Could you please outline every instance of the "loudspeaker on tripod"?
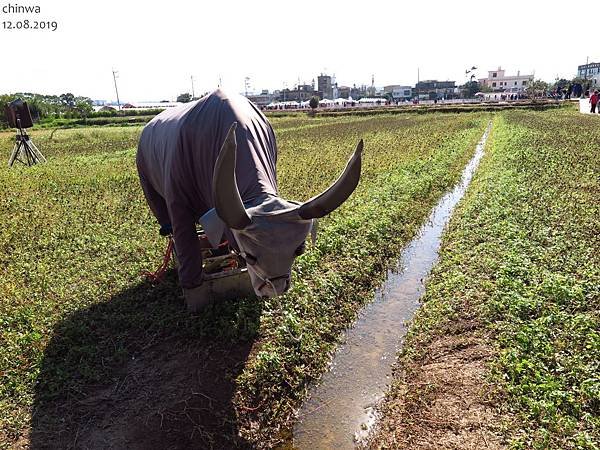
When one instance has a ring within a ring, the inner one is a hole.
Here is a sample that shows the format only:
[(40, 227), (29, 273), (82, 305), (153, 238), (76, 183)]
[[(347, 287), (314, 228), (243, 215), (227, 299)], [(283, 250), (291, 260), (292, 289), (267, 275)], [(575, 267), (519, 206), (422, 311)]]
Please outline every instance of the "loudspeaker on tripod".
[(47, 161), (44, 156), (31, 140), (25, 129), (33, 127), (33, 122), (30, 111), (26, 103), (20, 99), (17, 99), (5, 106), (5, 111), (6, 117), (10, 126), (17, 129), (15, 144), (8, 163), (9, 167), (12, 167), (16, 161), (28, 166), (31, 166), (37, 163), (43, 163)]

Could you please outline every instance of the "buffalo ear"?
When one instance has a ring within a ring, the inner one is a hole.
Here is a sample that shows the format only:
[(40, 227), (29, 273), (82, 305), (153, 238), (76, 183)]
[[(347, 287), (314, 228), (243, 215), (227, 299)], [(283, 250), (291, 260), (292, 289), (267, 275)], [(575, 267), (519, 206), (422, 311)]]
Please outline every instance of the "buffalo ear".
[(353, 154), (349, 160), (342, 174), (329, 188), (320, 194), (312, 198), (300, 206), (298, 213), (301, 218), (306, 220), (316, 218), (320, 218), (328, 214), (337, 208), (350, 196), (357, 186), (360, 179), (361, 171), (361, 159), (363, 147), (363, 141), (361, 138)]
[(225, 228), (225, 224), (217, 214), (214, 208), (205, 213), (199, 220), (200, 225), (201, 224), (204, 231), (209, 241), (213, 248), (217, 248), (221, 242), (224, 232)]
[(215, 166), (213, 174), (213, 195), (215, 203), (215, 209), (217, 214), (225, 223), (229, 228), (240, 230), (251, 224), (251, 220), (246, 211), (240, 196), (235, 176), (237, 143), (235, 131), (238, 123), (234, 122), (231, 126), (220, 150)]

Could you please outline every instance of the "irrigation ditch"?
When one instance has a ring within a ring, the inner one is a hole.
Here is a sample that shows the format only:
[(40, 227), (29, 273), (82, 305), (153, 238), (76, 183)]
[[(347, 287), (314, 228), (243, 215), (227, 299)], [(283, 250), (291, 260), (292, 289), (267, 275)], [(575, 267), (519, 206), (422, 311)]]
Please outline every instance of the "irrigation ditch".
[(453, 189), (441, 198), (415, 237), (403, 250), (395, 268), (388, 271), (385, 282), (376, 290), (373, 301), (363, 308), (352, 328), (347, 331), (344, 342), (335, 353), (329, 371), (323, 375), (320, 383), (312, 387), (308, 398), (301, 407), (293, 432), (292, 447), (302, 450), (306, 449), (351, 448), (364, 441), (377, 421), (377, 405), (383, 399), (391, 379), (393, 366), (407, 330), (407, 325), (420, 305), (419, 300), (425, 290), (425, 281), (437, 260), (442, 235), (454, 209), (465, 193), (483, 155), (485, 144), (491, 128), (490, 122), (476, 147), (474, 154), (464, 169), (460, 180)]

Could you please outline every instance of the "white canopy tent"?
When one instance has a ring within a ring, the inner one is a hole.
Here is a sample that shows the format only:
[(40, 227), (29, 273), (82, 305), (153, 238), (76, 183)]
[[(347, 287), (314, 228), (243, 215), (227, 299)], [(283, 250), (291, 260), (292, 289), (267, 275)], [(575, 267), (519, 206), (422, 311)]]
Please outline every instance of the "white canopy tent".
[(298, 102), (294, 101), (287, 101), (283, 102), (272, 102), (267, 105), (266, 106), (267, 109), (291, 109), (298, 108), (302, 105)]
[(362, 98), (357, 102), (360, 104), (378, 104), (385, 105), (387, 100), (384, 98), (378, 97), (380, 98), (373, 98), (365, 97), (367, 98)]

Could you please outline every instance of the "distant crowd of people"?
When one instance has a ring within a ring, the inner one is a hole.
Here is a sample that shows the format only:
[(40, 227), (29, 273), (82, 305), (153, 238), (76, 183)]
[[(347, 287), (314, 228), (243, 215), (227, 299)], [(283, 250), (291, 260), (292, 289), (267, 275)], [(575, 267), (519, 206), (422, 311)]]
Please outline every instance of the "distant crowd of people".
[(566, 99), (577, 98), (581, 97), (583, 91), (583, 87), (580, 83), (576, 83), (572, 84), (570, 83), (566, 86), (559, 86), (554, 93), (554, 97), (558, 99)]

